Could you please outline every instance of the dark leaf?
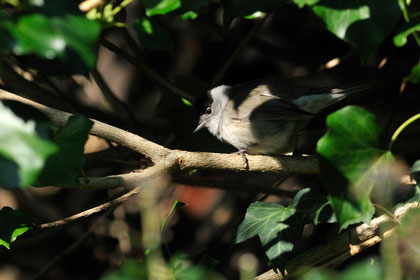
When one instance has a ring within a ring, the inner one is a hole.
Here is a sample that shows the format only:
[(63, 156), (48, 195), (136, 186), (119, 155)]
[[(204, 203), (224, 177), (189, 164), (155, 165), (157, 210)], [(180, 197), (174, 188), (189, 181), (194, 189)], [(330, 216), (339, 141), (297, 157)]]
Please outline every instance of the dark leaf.
[(318, 196), (308, 188), (298, 192), (292, 202), (286, 207), (274, 203), (264, 202), (257, 202), (253, 203), (248, 207), (246, 215), (239, 227), (237, 232), (235, 242), (239, 243), (258, 235), (266, 253), (271, 262), (283, 272), (287, 261), (293, 248), (295, 241), (299, 239), (302, 233), (303, 227), (309, 221), (308, 216), (311, 216), (319, 208), (322, 203)]
[(164, 51), (168, 51), (173, 52), (174, 46), (168, 32), (159, 25), (155, 19), (144, 17), (143, 18), (135, 22), (135, 27), (140, 39), (140, 40), (145, 47), (151, 50)]
[(58, 145), (60, 149), (58, 153), (49, 158), (38, 182), (38, 186), (69, 184), (74, 184), (78, 183), (76, 179), (77, 176), (83, 167), (84, 161), (84, 157), (83, 152), (85, 143), (87, 139), (89, 131), (93, 124), (90, 120), (83, 116), (79, 115), (73, 115), (68, 120), (66, 124), (54, 137), (54, 142)]

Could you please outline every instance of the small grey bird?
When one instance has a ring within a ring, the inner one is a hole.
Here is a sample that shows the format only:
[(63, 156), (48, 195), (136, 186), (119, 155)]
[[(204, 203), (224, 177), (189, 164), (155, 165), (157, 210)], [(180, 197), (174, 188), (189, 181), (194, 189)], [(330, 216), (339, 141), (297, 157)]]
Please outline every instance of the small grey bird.
[(311, 88), (297, 85), (275, 78), (269, 77), (234, 86), (221, 85), (208, 91), (200, 117), (198, 125), (194, 132), (206, 127), (210, 132), (220, 140), (234, 146), (247, 162), (243, 152), (251, 154), (277, 155), (291, 152), (297, 148), (297, 140), (300, 133), (308, 122), (318, 113), (325, 108), (341, 100), (349, 94), (366, 90), (370, 85), (366, 84), (345, 88)]

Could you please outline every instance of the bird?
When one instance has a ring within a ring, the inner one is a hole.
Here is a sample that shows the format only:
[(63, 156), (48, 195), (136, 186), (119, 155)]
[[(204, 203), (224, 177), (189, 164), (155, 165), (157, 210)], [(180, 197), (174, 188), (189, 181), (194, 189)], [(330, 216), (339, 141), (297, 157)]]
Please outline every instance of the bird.
[(248, 163), (244, 154), (279, 155), (292, 152), (297, 148), (297, 141), (306, 124), (324, 109), (338, 102), (350, 94), (363, 91), (369, 88), (371, 84), (367, 83), (339, 88), (327, 87), (309, 87), (295, 84), (276, 77), (267, 77), (233, 86), (221, 85), (208, 90), (196, 103), (199, 108), (199, 118), (198, 125), (193, 133), (205, 128), (218, 139), (235, 147), (242, 156), (245, 163)]

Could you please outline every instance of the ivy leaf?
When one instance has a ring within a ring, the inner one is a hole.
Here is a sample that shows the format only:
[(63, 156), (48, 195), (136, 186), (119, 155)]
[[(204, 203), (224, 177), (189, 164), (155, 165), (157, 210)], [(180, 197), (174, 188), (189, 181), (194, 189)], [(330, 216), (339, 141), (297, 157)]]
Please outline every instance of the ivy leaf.
[(345, 229), (348, 225), (361, 222), (369, 222), (374, 213), (374, 208), (370, 201), (370, 193), (374, 183), (374, 178), (372, 174), (393, 159), (392, 154), (383, 149), (380, 140), (382, 129), (376, 120), (375, 116), (360, 107), (354, 106), (348, 106), (331, 114), (327, 118), (327, 122), (328, 132), (318, 141), (317, 148), (317, 152), (319, 156), (321, 173), (321, 177), (329, 192), (329, 200), (335, 213), (340, 226), (340, 230)]
[(49, 18), (41, 14), (36, 13), (23, 16), (20, 16), (17, 23), (8, 22), (6, 26), (16, 41), (12, 51), (17, 55), (35, 54), (44, 59), (51, 59), (58, 58), (66, 62), (70, 58), (68, 51), (70, 50), (78, 54), (82, 62), (89, 68), (93, 68), (96, 60), (96, 54), (95, 45), (99, 35), (101, 27), (98, 22), (89, 20), (81, 16), (69, 15), (62, 17), (57, 17)]
[(31, 120), (25, 121), (13, 113), (10, 109), (6, 107), (0, 101), (0, 186), (7, 188), (15, 188), (27, 186), (35, 182), (42, 170), (48, 157), (57, 151), (57, 147), (52, 143), (37, 136), (35, 121)]
[(151, 50), (162, 51), (174, 51), (174, 46), (168, 32), (159, 25), (155, 19), (144, 17), (143, 19), (137, 20), (134, 25), (137, 32), (139, 36), (140, 40), (144, 45), (147, 48)]
[(21, 235), (30, 229), (34, 227), (34, 223), (26, 216), (21, 211), (14, 210), (9, 207), (3, 207), (0, 211), (0, 245), (4, 246), (8, 249), (10, 249), (10, 244), (15, 241), (17, 237)]
[(274, 203), (264, 202), (257, 202), (253, 203), (248, 207), (246, 215), (239, 227), (236, 236), (235, 242), (239, 243), (258, 235), (270, 261), (284, 273), (285, 266), (292, 250), (295, 242), (301, 236), (304, 224), (308, 223), (307, 217), (315, 212), (322, 203), (318, 196), (313, 191), (308, 188), (298, 192), (292, 202), (286, 207)]
[(228, 28), (232, 22), (234, 18), (238, 17), (247, 16), (255, 13), (256, 12), (262, 12), (267, 13), (275, 11), (279, 9), (286, 1), (284, 0), (262, 0), (258, 1), (250, 0), (222, 0), (223, 10), (224, 8), (223, 21), (224, 28)]
[(376, 1), (372, 0), (362, 0), (358, 1), (348, 0), (322, 0), (312, 7), (313, 11), (325, 22), (327, 29), (341, 39), (354, 44), (359, 48), (363, 61), (378, 47), (385, 38), (395, 30), (401, 16), (401, 10), (397, 1), (391, 0)]
[(83, 153), (84, 149), (84, 145), (88, 137), (88, 134), (93, 124), (92, 121), (81, 115), (73, 115), (68, 120), (66, 124), (54, 137), (54, 142), (58, 145), (60, 149), (58, 153), (49, 158), (38, 182), (38, 186), (68, 184), (76, 184), (77, 182), (76, 178), (83, 166), (84, 162), (84, 158)]

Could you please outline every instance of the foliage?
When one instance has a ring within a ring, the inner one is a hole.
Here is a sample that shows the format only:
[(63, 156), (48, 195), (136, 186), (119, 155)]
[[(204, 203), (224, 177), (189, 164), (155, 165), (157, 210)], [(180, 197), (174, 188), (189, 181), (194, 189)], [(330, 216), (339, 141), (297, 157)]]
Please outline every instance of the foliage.
[(45, 164), (45, 162), (49, 156), (57, 151), (56, 145), (39, 137), (35, 129), (35, 122), (30, 120), (26, 122), (16, 115), (9, 109), (0, 102), (0, 125), (2, 129), (0, 136), (0, 164), (2, 172), (0, 174), (0, 186), (7, 188), (15, 188), (24, 187), (34, 183), (37, 179)]
[(303, 189), (297, 193), (292, 202), (286, 207), (274, 203), (262, 202), (258, 202), (252, 203), (248, 209), (244, 219), (238, 228), (236, 236), (236, 243), (242, 242), (257, 235), (258, 235), (270, 261), (284, 273), (285, 264), (289, 258), (294, 244), (301, 236), (304, 225), (312, 222), (310, 218), (319, 207), (322, 202), (318, 196), (311, 189)]
[(19, 236), (23, 234), (30, 229), (34, 227), (34, 223), (23, 213), (19, 211), (11, 209), (10, 207), (3, 207), (0, 211), (0, 245), (2, 245), (9, 249), (12, 242), (14, 242)]
[[(195, 25), (196, 31), (192, 35), (204, 41), (209, 40), (203, 30), (211, 30), (211, 35), (222, 41), (236, 43), (232, 38), (240, 37), (249, 38), (237, 32), (244, 25), (264, 22), (269, 16), (287, 8), (288, 0), (224, 0), (220, 1), (192, 0), (103, 1), (83, 12), (73, 3), (60, 4), (56, 1), (3, 0), (0, 4), (4, 9), (0, 11), (0, 75), (3, 65), (23, 75), (32, 74), (32, 80), (22, 79), (35, 85), (36, 89), (54, 89), (56, 94), (41, 96), (41, 100), (53, 101), (58, 99), (74, 111), (97, 114), (105, 119), (111, 116), (100, 107), (113, 106), (112, 102), (122, 102), (117, 98), (104, 98), (110, 103), (91, 110), (84, 104), (73, 105), (77, 98), (63, 94), (50, 80), (79, 77), (71, 75), (82, 74), (86, 76), (96, 68), (99, 45), (104, 45), (114, 32), (127, 42), (128, 48), (117, 54), (131, 62), (159, 85), (159, 94), (150, 104), (157, 104), (150, 119), (140, 125), (161, 134), (154, 141), (176, 149), (202, 150), (203, 146), (212, 146), (207, 150), (222, 152), (231, 151), (205, 133), (191, 138), (191, 128), (196, 122), (193, 105), (196, 98), (214, 84), (201, 76), (176, 75), (169, 83), (153, 69), (165, 73), (188, 66), (188, 60), (177, 56), (180, 52), (180, 35), (187, 37), (180, 29)], [(360, 223), (369, 223), (375, 215), (375, 204), (382, 209), (393, 209), (404, 204), (396, 204), (392, 198), (380, 199), (373, 194), (387, 190), (392, 197), (396, 178), (391, 171), (399, 168), (399, 156), (394, 145), (420, 117), (418, 113), (413, 116), (399, 115), (398, 121), (407, 119), (398, 127), (389, 126), (381, 119), (360, 106), (347, 106), (328, 115), (326, 121), (327, 131), (317, 144), (316, 150), (320, 165), (321, 192), (305, 188), (296, 193), (287, 207), (273, 202), (254, 202), (247, 208), (245, 216), (236, 231), (235, 245), (257, 236), (271, 265), (284, 273), (306, 224), (336, 223), (340, 232)], [(16, 189), (32, 186), (70, 186), (79, 184), (84, 176), (84, 148), (93, 124), (87, 117), (76, 114), (70, 117), (65, 126), (58, 130), (52, 130), (52, 125), (34, 116), (26, 117), (24, 111), (16, 111), (6, 103), (0, 103), (0, 188)], [(409, 1), (333, 0), (294, 0), (295, 5), (320, 21), (335, 39), (348, 43), (361, 59), (357, 63), (376, 69), (383, 67), (376, 60), (389, 58), (401, 48), (411, 51), (417, 59), (420, 46), (420, 14), (417, 6)], [(407, 253), (401, 257), (407, 267), (407, 275), (412, 278), (419, 270), (418, 208), (410, 211), (399, 226), (397, 237)], [(178, 279), (220, 279), (211, 269), (201, 265), (192, 265), (189, 256), (168, 253), (168, 261), (160, 260), (159, 267), (166, 277)], [(36, 225), (22, 212), (5, 207), (0, 212), (0, 244), (9, 249), (15, 240)], [(383, 279), (381, 262), (374, 260), (372, 265), (365, 261), (345, 269), (343, 273), (315, 270), (306, 275), (306, 279)], [(146, 253), (142, 262), (129, 260), (122, 263), (117, 270), (106, 274), (102, 279), (147, 279), (152, 278), (150, 264), (156, 264)], [(408, 71), (400, 73), (409, 87), (420, 82), (420, 66), (414, 59)], [(420, 161), (417, 154), (403, 159), (411, 165), (411, 175), (418, 183), (420, 179)], [(242, 51), (244, 40), (228, 59), (221, 51), (219, 60), (227, 63), (218, 70), (228, 72), (237, 52)], [(161, 222), (161, 235), (168, 227), (168, 221), (178, 208), (187, 205), (176, 201)], [(405, 203), (419, 201), (420, 191), (418, 185)], [(265, 47), (264, 38), (252, 43), (252, 48)], [(210, 44), (196, 53), (202, 56), (214, 46)], [(180, 94), (172, 94), (178, 90), (191, 93), (190, 100)], [(168, 67), (163, 62), (175, 59), (177, 67)], [(7, 78), (1, 78), (1, 88), (9, 89)], [(137, 13), (127, 15), (130, 6), (135, 4)], [(194, 170), (188, 175), (200, 178), (200, 170)], [(188, 48), (197, 42), (192, 38), (184, 47)], [(210, 18), (218, 24), (210, 26), (205, 22)], [(266, 73), (266, 68), (257, 66), (259, 72)], [(249, 61), (238, 61), (239, 68)], [(288, 62), (277, 68), (288, 69)]]

